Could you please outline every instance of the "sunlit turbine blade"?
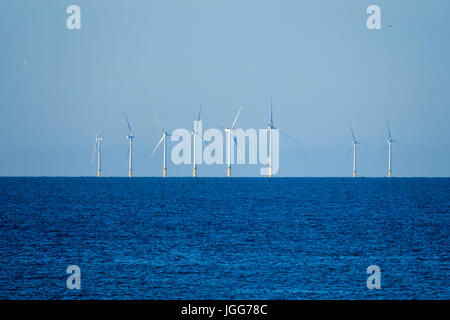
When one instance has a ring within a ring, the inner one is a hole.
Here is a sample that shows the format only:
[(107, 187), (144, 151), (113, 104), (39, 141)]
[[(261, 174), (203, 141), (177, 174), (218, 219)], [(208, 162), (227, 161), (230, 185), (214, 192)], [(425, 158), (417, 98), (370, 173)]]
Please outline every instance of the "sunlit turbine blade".
[(156, 146), (153, 150), (150, 156), (151, 157), (152, 157), (154, 153), (163, 141), (164, 139), (164, 134)]
[(244, 106), (241, 106), (232, 124), (231, 129), (233, 129), (236, 123), (240, 113), (243, 107)]
[(125, 116), (127, 123), (129, 131), (129, 134), (132, 135), (133, 135), (132, 129), (128, 118), (126, 113)]

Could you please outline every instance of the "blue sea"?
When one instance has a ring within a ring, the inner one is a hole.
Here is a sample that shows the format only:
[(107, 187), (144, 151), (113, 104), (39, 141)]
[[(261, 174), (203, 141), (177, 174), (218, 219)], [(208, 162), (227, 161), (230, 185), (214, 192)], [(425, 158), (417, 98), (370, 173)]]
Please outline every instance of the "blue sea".
[[(0, 299), (450, 299), (450, 253), (450, 178), (417, 178), (272, 178), (49, 178), (0, 178)], [(68, 265), (78, 265), (81, 271), (81, 290), (69, 290), (66, 285)], [(369, 276), (366, 272), (369, 265), (378, 265), (381, 271), (381, 289), (368, 290), (366, 283)]]

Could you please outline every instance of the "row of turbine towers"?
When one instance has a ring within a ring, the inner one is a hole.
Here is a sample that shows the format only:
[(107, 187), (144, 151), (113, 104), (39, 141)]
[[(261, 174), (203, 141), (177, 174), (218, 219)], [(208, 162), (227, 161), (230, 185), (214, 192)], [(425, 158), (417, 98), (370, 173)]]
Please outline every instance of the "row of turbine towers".
[[(386, 120), (386, 124), (388, 135), (386, 139), (387, 144), (385, 148), (382, 152), (384, 152), (387, 147), (388, 151), (388, 178), (392, 178), (392, 143), (398, 143), (398, 141), (394, 140), (392, 137), (389, 123), (387, 119)], [(351, 132), (352, 137), (353, 153), (353, 170), (352, 175), (353, 177), (357, 177), (357, 149), (356, 145), (361, 143), (361, 142), (357, 140), (356, 136), (350, 123), (348, 123), (349, 128)]]
[[(226, 155), (227, 177), (231, 177), (231, 147), (237, 146), (236, 137), (234, 131), (236, 124), (243, 107), (241, 105), (230, 127), (221, 127), (224, 131), (226, 135)], [(161, 138), (151, 153), (151, 157), (162, 144), (163, 150), (163, 164), (162, 177), (167, 177), (167, 137), (172, 135), (162, 126), (157, 114), (153, 111), (157, 123), (162, 133)], [(281, 134), (287, 138), (297, 143), (298, 141), (281, 130), (274, 125), (273, 117), (272, 98), (270, 101), (270, 122), (267, 126), (267, 130), (269, 138), (269, 149), (268, 164), (269, 166), (268, 177), (272, 177), (272, 130), (278, 129)], [(193, 138), (193, 163), (192, 176), (197, 178), (196, 147), (196, 136), (203, 141), (198, 129), (198, 124), (201, 118), (202, 107), (201, 106), (193, 128), (190, 133)], [(134, 137), (133, 130), (127, 115), (125, 113), (125, 118), (128, 128), (128, 134), (126, 137), (129, 143), (128, 150), (128, 177), (133, 177), (133, 164), (132, 160), (133, 142)], [(97, 155), (97, 177), (101, 177), (101, 160), (103, 136), (95, 131), (95, 143), (91, 161), (92, 163)], [(386, 147), (383, 151), (388, 147), (388, 178), (392, 178), (392, 143), (398, 143), (392, 137), (389, 123), (386, 118), (386, 123), (388, 134)], [(353, 169), (352, 176), (357, 178), (357, 144), (362, 144), (357, 139), (353, 129), (350, 123), (348, 125), (352, 136), (353, 154)], [(234, 144), (231, 143), (233, 139)]]

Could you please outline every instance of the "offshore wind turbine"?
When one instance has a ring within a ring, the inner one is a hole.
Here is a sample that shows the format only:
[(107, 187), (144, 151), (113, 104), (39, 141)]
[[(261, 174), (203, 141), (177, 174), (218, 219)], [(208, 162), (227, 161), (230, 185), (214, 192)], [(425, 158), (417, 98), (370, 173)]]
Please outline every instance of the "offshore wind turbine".
[(195, 177), (197, 176), (196, 165), (196, 135), (198, 135), (202, 141), (202, 138), (199, 132), (198, 131), (198, 123), (200, 120), (202, 108), (200, 105), (199, 114), (198, 112), (197, 122), (194, 122), (194, 126), (192, 132), (191, 130), (191, 134), (193, 137), (193, 177)]
[(97, 154), (97, 177), (100, 177), (101, 175), (101, 161), (102, 145), (103, 137), (99, 135), (98, 135), (96, 131), (94, 131), (95, 133), (95, 143), (93, 151), (93, 154), (91, 159), (91, 163), (93, 162), (96, 154)]
[(129, 159), (129, 164), (128, 177), (132, 177), (132, 144), (134, 137), (134, 135), (128, 118), (126, 114), (125, 113), (126, 122), (127, 120), (128, 130), (128, 134), (126, 137), (129, 141), (128, 155)]
[(386, 124), (388, 132), (388, 136), (386, 140), (388, 148), (388, 178), (391, 178), (392, 174), (392, 143), (398, 143), (398, 141), (394, 140), (392, 137), (390, 127), (388, 121), (386, 117)]
[(151, 156), (153, 156), (153, 155), (160, 145), (163, 144), (163, 177), (167, 177), (166, 157), (166, 152), (167, 148), (166, 145), (167, 137), (172, 135), (164, 129), (162, 127), (158, 117), (154, 111), (153, 113), (156, 119), (158, 125), (162, 132), (162, 136), (160, 140), (153, 150)]
[(348, 125), (350, 129), (352, 135), (353, 153), (353, 172), (352, 176), (355, 177), (356, 177), (356, 145), (362, 143), (358, 141), (357, 140), (355, 136), (354, 132), (350, 123), (348, 123)]
[(295, 142), (296, 143), (298, 143), (298, 141), (292, 137), (282, 131), (278, 128), (275, 127), (273, 119), (272, 97), (271, 96), (270, 103), (270, 122), (268, 125), (267, 130), (269, 133), (269, 173), (268, 177), (272, 177), (272, 130), (278, 129), (280, 133), (289, 139)]
[(224, 128), (224, 130), (226, 134), (226, 143), (227, 171), (227, 177), (231, 177), (231, 137), (233, 137), (233, 142), (237, 145), (236, 137), (235, 136), (233, 131), (243, 106), (241, 106), (238, 111), (231, 126), (232, 127), (228, 127)]

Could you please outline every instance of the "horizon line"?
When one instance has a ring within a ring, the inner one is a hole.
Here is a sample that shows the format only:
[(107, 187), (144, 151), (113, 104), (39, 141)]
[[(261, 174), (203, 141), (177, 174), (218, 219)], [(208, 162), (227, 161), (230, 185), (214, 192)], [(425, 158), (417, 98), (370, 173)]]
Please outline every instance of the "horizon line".
[(389, 178), (388, 176), (360, 176), (356, 177), (348, 176), (274, 176), (270, 177), (264, 176), (236, 176), (232, 177), (220, 176), (199, 176), (195, 177), (189, 176), (169, 176), (165, 177), (159, 176), (135, 176), (131, 177), (125, 176), (104, 176), (98, 177), (93, 175), (85, 176), (62, 176), (40, 175), (13, 175), (9, 176), (0, 176), (0, 178), (94, 178), (98, 179), (107, 178), (117, 178), (132, 179), (136, 178), (140, 179), (145, 178), (185, 178), (189, 179), (204, 178), (224, 178), (228, 179), (245, 178), (269, 178), (267, 179), (274, 178), (318, 178), (316, 179), (325, 178), (329, 178), (356, 179), (360, 178), (379, 179), (390, 179), (394, 178), (398, 179), (405, 178), (405, 179), (412, 178), (427, 178), (431, 179), (436, 178), (446, 179), (450, 178), (450, 176), (394, 176)]

